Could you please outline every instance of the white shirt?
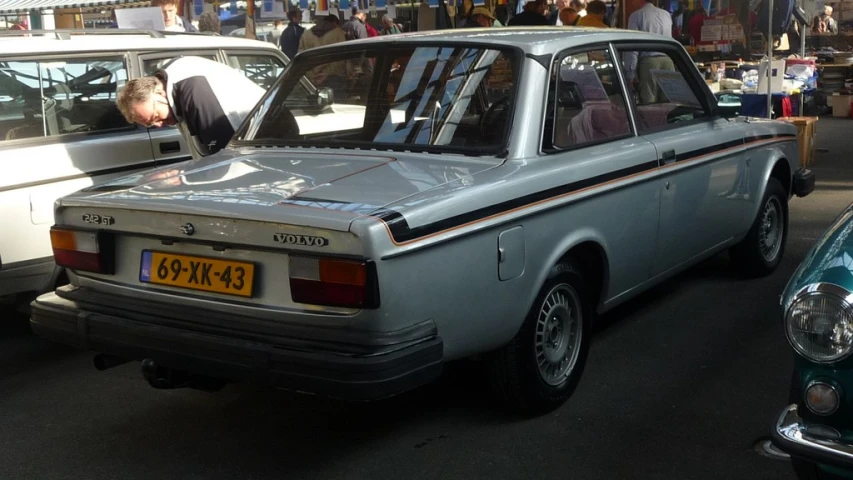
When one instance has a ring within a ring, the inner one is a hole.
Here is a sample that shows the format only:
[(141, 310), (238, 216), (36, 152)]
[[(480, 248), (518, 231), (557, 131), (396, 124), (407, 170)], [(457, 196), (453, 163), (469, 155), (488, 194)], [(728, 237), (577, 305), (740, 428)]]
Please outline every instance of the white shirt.
[(659, 8), (648, 2), (646, 2), (642, 7), (631, 14), (628, 23), (628, 29), (648, 32), (669, 37), (672, 37), (672, 19), (670, 13), (665, 10)]
[[(628, 23), (628, 29), (647, 32), (668, 37), (672, 37), (672, 19), (670, 13), (665, 10), (654, 6), (652, 3), (646, 2), (642, 7), (631, 14)], [(630, 82), (636, 74), (636, 69), (638, 60), (638, 56), (637, 52), (629, 52), (624, 55), (623, 61), (625, 68), (625, 73)], [(661, 54), (650, 53), (643, 54), (653, 56)]]

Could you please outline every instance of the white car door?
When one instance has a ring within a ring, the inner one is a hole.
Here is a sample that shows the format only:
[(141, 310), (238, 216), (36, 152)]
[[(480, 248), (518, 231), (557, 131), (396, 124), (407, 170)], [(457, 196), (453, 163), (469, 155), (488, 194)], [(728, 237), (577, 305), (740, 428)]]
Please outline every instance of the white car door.
[[(57, 198), (111, 178), (155, 166), (147, 131), (126, 123), (115, 104), (117, 93), (127, 79), (126, 57), (120, 54), (86, 54), (69, 56), (20, 59), (0, 57), (0, 154), (5, 172), (0, 177), (0, 206), (5, 227), (0, 230), (0, 257), (5, 277), (15, 266), (40, 262), (46, 266), (53, 264), (48, 230), (53, 223), (53, 206)], [(27, 284), (11, 285), (4, 280), (4, 289), (17, 288), (21, 291), (29, 290)], [(0, 289), (0, 294), (15, 293)]]

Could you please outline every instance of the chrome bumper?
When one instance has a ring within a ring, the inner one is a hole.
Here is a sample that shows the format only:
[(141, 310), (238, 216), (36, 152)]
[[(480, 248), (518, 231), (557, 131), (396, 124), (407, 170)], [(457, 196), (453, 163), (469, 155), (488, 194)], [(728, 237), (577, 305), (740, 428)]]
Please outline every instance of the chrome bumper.
[(778, 418), (771, 434), (773, 444), (790, 455), (805, 459), (817, 463), (853, 469), (853, 445), (844, 441), (815, 436), (807, 432), (807, 425), (799, 415), (797, 404), (792, 404), (785, 408)]

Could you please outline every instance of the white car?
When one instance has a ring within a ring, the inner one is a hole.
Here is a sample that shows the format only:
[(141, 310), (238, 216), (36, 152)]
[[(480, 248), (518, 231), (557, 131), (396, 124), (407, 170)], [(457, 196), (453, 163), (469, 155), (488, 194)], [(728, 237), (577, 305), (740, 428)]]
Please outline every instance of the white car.
[(0, 150), (4, 171), (0, 179), (0, 212), (4, 227), (0, 231), (0, 298), (15, 294), (38, 293), (51, 290), (65, 279), (53, 261), (49, 230), (53, 222), (53, 207), (57, 198), (115, 177), (188, 159), (191, 155), (176, 127), (148, 129), (127, 124), (115, 104), (117, 94), (128, 79), (152, 73), (168, 60), (181, 55), (194, 55), (221, 61), (238, 69), (267, 89), (287, 66), (287, 57), (272, 44), (243, 39), (192, 34), (166, 34), (155, 32), (104, 29), (93, 31), (20, 31), (0, 32)]

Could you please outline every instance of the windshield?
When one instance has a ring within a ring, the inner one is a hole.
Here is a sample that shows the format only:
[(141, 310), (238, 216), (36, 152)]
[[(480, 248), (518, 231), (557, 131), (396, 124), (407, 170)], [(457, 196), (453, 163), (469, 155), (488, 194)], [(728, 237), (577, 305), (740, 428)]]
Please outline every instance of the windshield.
[[(461, 153), (494, 154), (505, 149), (512, 110), (517, 62), (512, 50), (489, 49), (477, 46), (420, 46), (353, 50), (297, 57), (274, 89), (236, 139), (245, 143), (288, 146), (361, 147), (387, 149), (457, 151)], [(304, 88), (306, 83), (317, 88)]]

